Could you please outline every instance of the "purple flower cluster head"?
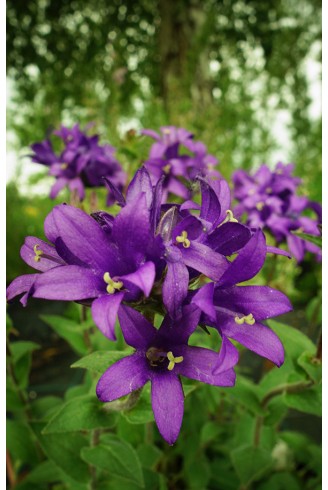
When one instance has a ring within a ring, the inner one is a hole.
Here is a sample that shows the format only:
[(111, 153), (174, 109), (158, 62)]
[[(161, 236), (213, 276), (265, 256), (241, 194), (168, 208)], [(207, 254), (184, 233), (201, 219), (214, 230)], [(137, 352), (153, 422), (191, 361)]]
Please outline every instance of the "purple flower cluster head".
[[(293, 175), (294, 165), (278, 163), (273, 171), (267, 166), (263, 165), (252, 175), (243, 170), (236, 171), (232, 177), (234, 185), (234, 196), (239, 202), (234, 211), (237, 216), (241, 216), (244, 212), (247, 216), (247, 223), (250, 227), (267, 229), (271, 232), (278, 244), (286, 242), (291, 253), (298, 262), (302, 261), (307, 251), (316, 254), (319, 259), (321, 258), (321, 249), (316, 245), (297, 236), (292, 232), (298, 232), (318, 236), (320, 232), (318, 227), (321, 223), (322, 208), (318, 203), (310, 201), (307, 197), (296, 195), (298, 188), (301, 183), (301, 179)], [(310, 210), (315, 211), (315, 219), (302, 214)]]
[[(50, 139), (30, 145), (34, 153), (31, 157), (33, 162), (41, 164), (49, 167), (49, 175), (55, 176), (56, 180), (51, 189), (50, 196), (53, 200), (57, 195), (67, 185), (71, 192), (75, 192), (81, 201), (85, 198), (85, 187), (97, 187), (104, 186), (103, 176), (108, 177), (121, 191), (126, 182), (126, 175), (121, 166), (115, 158), (115, 148), (107, 144), (103, 145), (99, 145), (99, 136), (96, 134), (89, 137), (77, 124), (70, 128), (61, 125), (61, 129), (52, 133), (61, 139), (64, 147), (60, 154), (55, 153)], [(107, 204), (112, 204), (112, 197), (108, 194)]]
[(143, 163), (151, 176), (152, 183), (154, 186), (163, 175), (163, 201), (165, 201), (169, 193), (173, 194), (182, 198), (187, 199), (191, 197), (191, 192), (189, 182), (199, 175), (220, 178), (220, 174), (215, 168), (219, 161), (212, 155), (208, 154), (207, 149), (203, 142), (194, 140), (194, 135), (185, 129), (172, 126), (165, 126), (160, 128), (160, 134), (151, 129), (147, 129), (140, 131), (144, 135), (149, 136), (156, 141), (151, 147), (148, 159)]
[[(238, 351), (231, 339), (280, 366), (284, 360), (284, 349), (278, 337), (263, 321), (291, 310), (291, 304), (285, 295), (271, 287), (244, 285), (261, 270), (268, 252), (279, 253), (279, 250), (267, 247), (263, 232), (259, 228), (255, 230), (238, 223), (231, 210), (230, 190), (227, 181), (198, 174), (193, 185), (198, 186), (201, 196), (201, 205), (187, 199), (182, 203), (161, 204), (168, 189), (165, 174), (154, 182), (146, 166), (137, 171), (124, 196), (113, 181), (107, 180), (107, 184), (122, 210), (115, 216), (103, 211), (89, 215), (75, 207), (63, 204), (56, 206), (46, 218), (44, 228), (47, 242), (35, 237), (27, 237), (21, 249), (21, 258), (37, 272), (16, 278), (7, 289), (8, 301), (19, 295), (24, 306), (29, 297), (59, 300), (76, 301), (90, 306), (95, 324), (108, 339), (115, 340), (115, 324), (117, 317), (126, 343), (135, 349), (133, 354), (123, 358), (108, 368), (99, 380), (96, 390), (98, 398), (104, 402), (110, 402), (128, 394), (150, 382), (153, 413), (160, 433), (169, 444), (173, 444), (179, 435), (183, 416), (184, 398), (181, 376), (216, 386), (231, 387), (235, 382), (234, 367), (238, 360)], [(222, 339), (216, 351), (187, 343), (197, 327), (217, 331)], [(190, 133), (174, 132), (172, 156), (181, 140), (193, 149)], [(158, 138), (158, 159), (165, 155), (164, 145), (170, 149), (169, 134), (163, 133), (163, 139)], [(155, 328), (149, 316), (149, 310), (163, 317), (160, 328)]]

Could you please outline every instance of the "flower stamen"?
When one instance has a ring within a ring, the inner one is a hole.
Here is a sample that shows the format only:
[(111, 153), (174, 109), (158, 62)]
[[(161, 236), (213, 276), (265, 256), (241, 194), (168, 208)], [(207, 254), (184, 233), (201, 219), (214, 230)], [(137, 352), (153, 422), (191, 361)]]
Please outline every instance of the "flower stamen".
[(37, 244), (35, 244), (33, 248), (33, 250), (35, 254), (34, 258), (35, 262), (39, 262), (41, 259), (41, 255), (45, 254), (44, 253), (40, 248), (41, 247)]
[(62, 163), (60, 166), (60, 167), (62, 170), (66, 170), (68, 168), (68, 164), (66, 163)]
[(182, 243), (184, 248), (189, 248), (190, 246), (190, 240), (186, 237), (188, 237), (188, 234), (186, 230), (182, 231), (181, 235), (177, 236), (176, 238), (176, 242), (178, 243)]
[(165, 174), (168, 174), (170, 172), (171, 166), (172, 165), (168, 164), (164, 166), (163, 165), (162, 169)]
[(183, 362), (183, 356), (174, 357), (172, 350), (167, 353), (167, 357), (169, 361), (168, 370), (172, 371), (176, 363), (177, 364)]
[(103, 276), (103, 279), (107, 285), (106, 290), (109, 294), (114, 294), (116, 290), (120, 290), (123, 286), (123, 282), (121, 281), (114, 281), (110, 276), (109, 272), (105, 272)]
[(255, 320), (252, 313), (248, 314), (250, 315), (244, 316), (240, 318), (237, 315), (235, 318), (235, 322), (240, 325), (245, 323), (249, 325), (253, 325), (255, 322)]

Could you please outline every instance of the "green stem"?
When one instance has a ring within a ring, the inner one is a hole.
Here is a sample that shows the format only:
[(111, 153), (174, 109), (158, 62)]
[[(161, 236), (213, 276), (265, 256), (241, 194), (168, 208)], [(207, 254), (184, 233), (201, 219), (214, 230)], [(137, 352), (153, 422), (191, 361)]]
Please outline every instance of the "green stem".
[[(266, 396), (262, 399), (261, 406), (264, 409), (266, 409), (271, 400), (277, 396), (286, 393), (297, 393), (311, 387), (314, 383), (311, 379), (310, 381), (293, 383), (294, 384), (284, 384), (277, 387), (268, 392)], [(260, 415), (256, 418), (253, 443), (255, 447), (258, 447), (260, 443), (261, 434), (264, 420), (264, 416)]]
[[(90, 490), (97, 490), (97, 470), (95, 466), (91, 464), (89, 464), (89, 470), (91, 477), (90, 484), (89, 486)], [(95, 447), (98, 445), (100, 436), (100, 429), (96, 429), (91, 432), (91, 447)]]

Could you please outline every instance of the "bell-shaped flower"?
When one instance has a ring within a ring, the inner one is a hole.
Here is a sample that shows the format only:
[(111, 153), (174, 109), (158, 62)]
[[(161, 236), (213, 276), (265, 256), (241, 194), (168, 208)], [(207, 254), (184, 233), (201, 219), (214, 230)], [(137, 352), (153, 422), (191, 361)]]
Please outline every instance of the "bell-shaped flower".
[(279, 366), (284, 362), (284, 350), (281, 342), (275, 333), (269, 328), (261, 323), (264, 320), (286, 313), (292, 309), (290, 302), (284, 294), (272, 288), (265, 286), (243, 286), (237, 285), (253, 278), (261, 269), (264, 263), (267, 252), (265, 238), (262, 231), (258, 230), (226, 270), (217, 283), (209, 283), (192, 293), (189, 300), (203, 312), (201, 322), (217, 329), (222, 336), (230, 338), (239, 342), (249, 349), (266, 358)]
[(238, 352), (228, 339), (223, 338), (221, 350), (217, 353), (208, 349), (188, 345), (188, 339), (198, 325), (200, 313), (197, 307), (189, 305), (183, 308), (181, 317), (174, 321), (167, 315), (158, 330), (136, 310), (126, 306), (122, 306), (119, 312), (119, 319), (124, 338), (127, 344), (135, 348), (135, 353), (120, 360), (108, 368), (98, 382), (96, 390), (98, 398), (104, 402), (110, 402), (128, 394), (142, 387), (150, 380), (151, 386), (151, 400), (156, 424), (163, 438), (171, 445), (175, 442), (179, 434), (182, 422), (184, 409), (184, 396), (180, 376), (216, 386), (231, 387), (235, 382), (235, 374), (233, 368), (238, 360)]

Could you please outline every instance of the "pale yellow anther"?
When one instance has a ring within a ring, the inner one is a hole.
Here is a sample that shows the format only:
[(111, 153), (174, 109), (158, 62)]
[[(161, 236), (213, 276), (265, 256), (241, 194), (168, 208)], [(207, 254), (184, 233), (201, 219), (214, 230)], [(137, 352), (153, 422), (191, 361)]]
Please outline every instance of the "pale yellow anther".
[(167, 128), (164, 128), (163, 130), (163, 134), (165, 134), (169, 135), (171, 132), (171, 130)]
[(256, 207), (258, 211), (262, 211), (264, 207), (264, 203), (262, 202), (258, 202), (256, 205)]
[(267, 187), (266, 189), (266, 193), (271, 194), (272, 192), (272, 188), (271, 187)]
[(112, 294), (114, 294), (116, 290), (120, 290), (123, 286), (123, 282), (121, 281), (115, 281), (111, 278), (109, 273), (107, 272), (105, 272), (103, 276), (103, 279), (107, 285), (106, 289), (107, 293)]
[(41, 258), (41, 254), (42, 256), (44, 252), (41, 250), (38, 244), (35, 244), (33, 248), (34, 254), (35, 252), (34, 260), (37, 262), (39, 262)]
[(242, 318), (236, 317), (235, 318), (235, 322), (240, 325), (245, 323), (249, 325), (253, 325), (255, 322), (255, 318), (254, 320), (253, 314), (250, 313), (249, 315), (241, 317)]
[(176, 239), (177, 243), (182, 243), (184, 248), (189, 248), (190, 246), (190, 240), (187, 238), (188, 234), (185, 230), (183, 231), (182, 231), (181, 235), (177, 236)]
[(169, 164), (165, 165), (162, 169), (165, 174), (168, 174), (170, 172), (171, 166), (172, 165)]
[(177, 364), (183, 362), (183, 356), (174, 357), (172, 350), (167, 353), (167, 357), (169, 361), (168, 370), (172, 371), (176, 363)]
[(66, 163), (62, 163), (60, 166), (60, 168), (64, 170), (68, 168), (68, 164)]
[(248, 195), (251, 196), (255, 194), (255, 189), (251, 189), (248, 191)]

